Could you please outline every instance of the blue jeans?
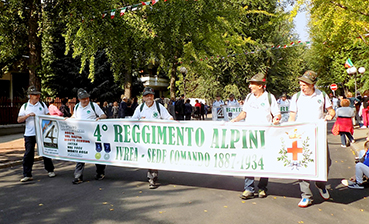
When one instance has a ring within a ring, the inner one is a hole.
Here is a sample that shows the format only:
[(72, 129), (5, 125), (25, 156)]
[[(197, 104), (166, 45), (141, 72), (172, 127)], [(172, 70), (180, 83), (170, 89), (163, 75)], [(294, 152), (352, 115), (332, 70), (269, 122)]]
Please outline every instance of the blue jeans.
[[(253, 193), (254, 193), (255, 189), (254, 188), (254, 177), (245, 177), (245, 181), (244, 190), (247, 190)], [(267, 190), (268, 178), (262, 178), (264, 177), (260, 178), (258, 186), (259, 189), (262, 190), (266, 191)]]
[[(34, 161), (34, 154), (35, 150), (36, 138), (35, 136), (24, 136), (25, 146), (25, 151), (23, 159), (23, 173), (24, 177), (32, 177), (32, 169)], [(43, 157), (45, 170), (46, 169), (48, 172), (52, 172), (54, 171), (54, 167), (51, 159), (46, 157)]]

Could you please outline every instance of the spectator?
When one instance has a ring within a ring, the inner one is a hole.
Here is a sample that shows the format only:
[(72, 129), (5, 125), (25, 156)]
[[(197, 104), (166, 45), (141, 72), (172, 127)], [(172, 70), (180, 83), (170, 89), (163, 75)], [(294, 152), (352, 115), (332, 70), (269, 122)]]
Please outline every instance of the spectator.
[(118, 118), (119, 116), (119, 108), (118, 103), (116, 100), (113, 104), (112, 111), (112, 118)]
[(49, 102), (49, 108), (48, 106), (49, 112), (50, 115), (59, 116), (63, 116), (63, 114), (54, 103), (55, 103), (55, 99), (53, 98), (51, 98)]
[[(350, 107), (350, 101), (347, 99), (343, 99), (341, 102), (341, 107), (337, 109), (336, 114), (337, 119), (332, 130), (336, 128), (338, 130), (341, 137), (341, 147), (347, 147), (346, 140), (346, 136), (347, 136), (350, 142), (354, 144), (355, 141), (352, 135), (354, 131), (353, 126), (352, 119), (355, 115), (354, 109)], [(332, 133), (335, 134), (337, 133)]]
[(184, 111), (185, 107), (184, 102), (184, 95), (182, 94), (178, 100), (177, 100), (175, 104), (175, 108), (176, 120), (184, 120)]
[(60, 111), (63, 113), (63, 117), (71, 117), (70, 109), (69, 108), (67, 104), (68, 104), (68, 100), (66, 98), (62, 98), (61, 101)]
[(192, 109), (192, 105), (190, 103), (190, 99), (187, 99), (185, 105), (185, 120), (191, 120)]

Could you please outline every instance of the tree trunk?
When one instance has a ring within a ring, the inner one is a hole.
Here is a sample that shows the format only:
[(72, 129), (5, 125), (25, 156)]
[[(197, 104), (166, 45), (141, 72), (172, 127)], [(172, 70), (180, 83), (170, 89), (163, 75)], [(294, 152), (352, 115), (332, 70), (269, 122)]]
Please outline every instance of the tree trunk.
[(171, 71), (170, 84), (170, 96), (171, 98), (175, 98), (176, 96), (176, 88), (175, 84), (177, 75), (176, 76), (176, 72), (177, 68), (176, 63), (173, 63)]
[(29, 52), (28, 68), (29, 72), (29, 85), (34, 85), (37, 89), (41, 90), (41, 81), (38, 75), (38, 71), (41, 67), (41, 38), (37, 36), (38, 32), (38, 22), (41, 11), (41, 0), (29, 0), (29, 34), (28, 38)]
[(131, 94), (132, 80), (132, 70), (129, 68), (126, 73), (125, 76), (124, 92), (124, 96), (128, 98), (129, 99), (131, 98)]

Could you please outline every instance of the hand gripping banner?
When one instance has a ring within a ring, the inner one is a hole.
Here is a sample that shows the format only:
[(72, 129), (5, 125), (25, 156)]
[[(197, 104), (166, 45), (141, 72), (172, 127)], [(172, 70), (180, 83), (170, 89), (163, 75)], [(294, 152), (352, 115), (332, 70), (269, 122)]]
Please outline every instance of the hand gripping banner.
[(96, 121), (92, 120), (63, 119), (62, 117), (46, 116), (36, 116), (36, 132), (39, 155), (55, 159), (70, 161), (110, 165), (137, 168), (147, 168), (174, 171), (224, 175), (265, 177), (295, 179), (318, 180), (323, 181), (327, 180), (327, 149), (326, 122), (312, 123), (287, 123), (279, 126), (265, 125), (247, 125), (243, 122), (236, 123), (216, 121), (190, 121), (186, 122), (154, 120), (145, 120), (108, 119)]

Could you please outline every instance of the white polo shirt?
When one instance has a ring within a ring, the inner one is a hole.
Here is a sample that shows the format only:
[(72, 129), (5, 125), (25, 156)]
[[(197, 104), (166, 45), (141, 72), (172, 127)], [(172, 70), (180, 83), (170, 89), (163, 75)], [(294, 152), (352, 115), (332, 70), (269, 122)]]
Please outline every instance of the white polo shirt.
[[(290, 112), (296, 112), (296, 121), (301, 122), (315, 122), (324, 119), (324, 109), (323, 111), (324, 103), (324, 95), (320, 90), (316, 89), (315, 89), (314, 93), (310, 96), (305, 95), (302, 91), (301, 91), (299, 96), (297, 100), (297, 92), (292, 98), (290, 104)], [(327, 94), (325, 94), (325, 109), (326, 109), (333, 106)]]
[(214, 101), (213, 103), (213, 107), (220, 107), (220, 106), (224, 105), (224, 102), (221, 100), (217, 101)]
[[(75, 106), (73, 116), (72, 114), (72, 118), (81, 119), (85, 119), (94, 120), (104, 114), (104, 113), (100, 107), (96, 103), (92, 102), (92, 103), (94, 106), (95, 112), (91, 106), (91, 102), (89, 102), (87, 106), (83, 107), (79, 102), (77, 109), (77, 105)], [(96, 114), (94, 113), (96, 112)]]
[(239, 106), (239, 104), (237, 100), (235, 99), (234, 98), (231, 102), (229, 99), (227, 105), (230, 106)]
[(257, 98), (253, 93), (249, 97), (247, 96), (244, 103), (243, 109), (246, 113), (246, 117), (245, 122), (257, 124), (261, 124), (261, 123), (265, 124), (270, 123), (272, 122), (272, 118), (271, 113), (274, 117), (280, 114), (280, 111), (274, 95), (271, 94), (271, 105), (269, 102), (268, 96), (268, 92), (265, 91), (261, 96)]
[(141, 108), (142, 104), (136, 107), (135, 111), (132, 117), (132, 119), (140, 119), (143, 117), (145, 117), (145, 119), (153, 120), (154, 119), (159, 119), (168, 120), (172, 118), (172, 117), (167, 110), (163, 105), (159, 103), (158, 105), (160, 108), (160, 114), (157, 109), (156, 103), (155, 101), (151, 107), (148, 107), (145, 103), (141, 112)]
[[(49, 113), (49, 111), (46, 105), (45, 104), (41, 105), (41, 102), (38, 101), (35, 105), (31, 104), (29, 100), (27, 103), (26, 109), (23, 108), (25, 108), (25, 104), (22, 105), (19, 112), (18, 116), (24, 116), (31, 113), (32, 112), (36, 115), (45, 115)], [(27, 118), (25, 122), (25, 131), (24, 136), (34, 136), (36, 135), (35, 130), (35, 117), (33, 116), (31, 116)]]

